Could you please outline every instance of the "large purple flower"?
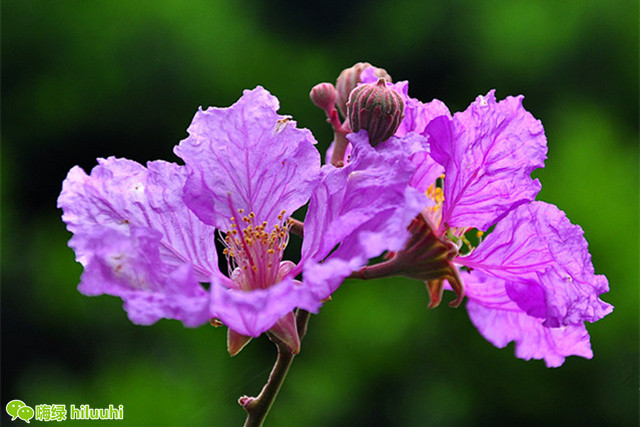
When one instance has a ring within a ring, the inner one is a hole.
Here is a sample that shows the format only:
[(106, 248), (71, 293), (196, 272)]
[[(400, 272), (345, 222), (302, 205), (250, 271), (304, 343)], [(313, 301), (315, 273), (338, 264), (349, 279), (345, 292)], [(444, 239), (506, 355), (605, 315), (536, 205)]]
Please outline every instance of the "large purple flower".
[(554, 206), (541, 202), (532, 202), (540, 189), (539, 181), (529, 178), (534, 168), (543, 167), (547, 149), (542, 124), (522, 107), (522, 97), (509, 97), (497, 103), (493, 91), (481, 96), (464, 112), (455, 114), (452, 120), (443, 116), (434, 120), (426, 128), (433, 158), (446, 169), (441, 204), (428, 218), (440, 238), (447, 235), (459, 245), (470, 228), (486, 231), (495, 224), (495, 228), (475, 249), (469, 244), (470, 254), (456, 256), (453, 261), (469, 270), (463, 277), (469, 302), (468, 308), (471, 319), (485, 337), (500, 348), (510, 341), (516, 341), (517, 357), (545, 359), (548, 366), (560, 366), (568, 355), (592, 356), (584, 322), (594, 322), (612, 311), (612, 307), (597, 297), (608, 290), (607, 278), (595, 274), (582, 229), (570, 223), (565, 214)]
[[(517, 357), (544, 359), (548, 366), (560, 366), (568, 355), (592, 356), (584, 322), (594, 322), (612, 311), (612, 307), (597, 297), (608, 290), (606, 277), (595, 275), (581, 227), (571, 224), (564, 214), (554, 206), (541, 202), (533, 202), (540, 188), (540, 183), (529, 176), (533, 170), (544, 165), (547, 149), (542, 124), (522, 107), (522, 97), (510, 97), (497, 103), (492, 90), (485, 96), (480, 96), (466, 111), (429, 120), (424, 133), (428, 137), (429, 153), (421, 167), (434, 170), (433, 160), (444, 168), (444, 175), (431, 183), (426, 192), (432, 202), (410, 225), (412, 236), (407, 245), (388, 262), (363, 270), (362, 275), (403, 274), (423, 280), (428, 284), (432, 307), (438, 305), (446, 282), (458, 295), (452, 305), (460, 304), (466, 292), (470, 317), (483, 335), (495, 345), (502, 347), (515, 340)], [(483, 240), (481, 235), (495, 225), (495, 229)], [(469, 236), (471, 229), (477, 230), (477, 241)]]
[[(379, 152), (356, 140), (352, 162), (346, 168), (322, 167), (311, 132), (298, 128), (289, 117), (277, 115), (278, 100), (260, 87), (246, 93), (230, 108), (211, 108), (197, 113), (188, 131), (190, 136), (174, 149), (185, 162), (184, 166), (159, 161), (143, 166), (125, 159), (101, 159), (89, 176), (75, 166), (65, 181), (58, 202), (69, 230), (74, 234), (70, 244), (85, 269), (78, 289), (87, 295), (109, 294), (121, 297), (132, 322), (149, 325), (161, 318), (177, 319), (192, 327), (216, 318), (229, 328), (229, 350), (234, 355), (252, 338), (268, 330), (297, 351), (299, 342), (293, 311), (296, 307), (314, 312), (351, 272), (364, 266), (370, 257), (401, 248), (409, 234), (396, 226), (398, 218), (413, 218), (425, 203), (423, 194), (405, 185), (417, 167), (397, 151)], [(303, 252), (299, 264), (282, 259), (289, 237), (291, 214), (312, 198), (305, 222)], [(223, 235), (230, 277), (221, 274), (215, 249), (216, 230)], [(379, 171), (389, 171), (387, 179), (380, 180)], [(210, 283), (209, 291), (200, 285)]]

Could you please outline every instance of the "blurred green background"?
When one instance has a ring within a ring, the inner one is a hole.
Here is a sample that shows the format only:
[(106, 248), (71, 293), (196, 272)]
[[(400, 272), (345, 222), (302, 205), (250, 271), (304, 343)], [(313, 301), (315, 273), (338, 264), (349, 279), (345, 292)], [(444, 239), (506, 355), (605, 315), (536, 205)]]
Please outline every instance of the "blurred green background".
[(261, 84), (281, 99), (282, 110), (313, 131), (323, 152), (332, 137), (322, 113), (307, 100), (310, 88), (320, 81), (334, 81), (341, 70), (360, 60), (388, 69), (395, 80), (410, 80), (410, 95), (426, 102), (437, 97), (454, 111), (463, 110), (478, 95), (496, 87), (498, 98), (524, 93), (525, 107), (544, 123), (550, 153), (545, 169), (534, 173), (544, 183), (539, 199), (556, 204), (584, 228), (597, 272), (608, 275), (611, 291), (602, 298), (616, 306), (612, 315), (590, 326), (594, 359), (571, 358), (559, 369), (547, 369), (543, 362), (515, 359), (512, 345), (500, 351), (484, 340), (472, 326), (464, 308), (426, 310), (427, 294), (422, 284), (403, 278), (366, 283), (346, 282), (312, 320), (302, 348), (266, 425), (285, 426), (384, 425), (388, 426), (532, 424), (583, 425), (638, 425), (638, 2), (602, 0), (575, 2), (512, 0), (429, 2), (405, 0), (323, 2), (313, 6), (290, 0), (254, 1), (50, 1), (4, 0), (2, 8), (2, 405), (15, 398), (32, 406), (39, 403), (88, 404), (94, 407), (124, 404), (126, 419), (117, 425), (241, 425), (245, 413), (235, 402), (241, 394), (256, 395), (266, 380), (274, 358), (273, 345), (263, 336), (233, 359), (226, 354), (224, 328), (186, 329), (176, 320), (145, 327), (130, 324), (116, 297), (84, 297), (75, 290), (82, 270), (66, 243), (69, 238), (55, 203), (68, 169), (77, 164), (90, 171), (97, 157), (115, 155), (143, 162), (157, 158), (178, 162), (171, 149), (182, 138), (198, 106), (228, 106), (246, 89)]

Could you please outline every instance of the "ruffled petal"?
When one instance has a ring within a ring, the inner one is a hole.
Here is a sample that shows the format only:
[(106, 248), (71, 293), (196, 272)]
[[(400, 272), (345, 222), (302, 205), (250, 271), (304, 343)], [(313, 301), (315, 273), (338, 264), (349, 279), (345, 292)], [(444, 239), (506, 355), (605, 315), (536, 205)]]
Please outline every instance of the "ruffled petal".
[(510, 299), (507, 284), (504, 280), (489, 277), (477, 271), (470, 274), (462, 274), (466, 285), (468, 301), (467, 308), (471, 320), (482, 335), (490, 342), (499, 348), (505, 347), (509, 342), (514, 341), (516, 345), (516, 357), (527, 360), (534, 359), (544, 359), (548, 367), (558, 367), (562, 365), (566, 357), (574, 355), (584, 357), (589, 359), (593, 357), (589, 336), (584, 324), (573, 325), (556, 328), (545, 327), (542, 319), (530, 316), (523, 311)]
[(161, 260), (160, 251), (162, 235), (157, 230), (129, 225), (122, 225), (118, 229), (101, 226), (85, 226), (77, 230), (69, 245), (78, 253), (85, 254), (81, 259), (84, 268), (79, 289), (83, 294), (91, 296), (105, 294), (117, 296), (124, 300), (124, 308), (133, 323), (144, 325), (149, 325), (162, 318), (181, 320), (186, 326), (193, 327), (201, 325), (209, 319), (208, 305), (209, 297), (206, 291), (200, 286), (189, 264), (182, 264), (177, 268)]
[(427, 203), (427, 197), (408, 185), (417, 166), (410, 161), (412, 150), (421, 146), (411, 138), (424, 139), (415, 133), (403, 138), (391, 138), (374, 149), (368, 143), (365, 130), (348, 136), (354, 147), (351, 163), (340, 169), (325, 165), (321, 183), (313, 194), (305, 221), (301, 263), (305, 263), (305, 283), (310, 283), (319, 299), (328, 297), (352, 271), (364, 266), (370, 258), (376, 257), (387, 250), (393, 251), (401, 249), (409, 237), (407, 226)]
[(492, 232), (470, 255), (456, 259), (457, 263), (479, 270), (491, 276), (513, 282), (507, 289), (515, 302), (527, 313), (544, 318), (545, 326), (555, 327), (596, 321), (613, 311), (611, 305), (599, 299), (599, 295), (608, 291), (607, 278), (601, 275), (595, 275), (587, 243), (579, 226), (571, 224), (563, 212), (553, 205), (541, 202), (533, 202), (516, 208), (500, 221)]
[(431, 121), (426, 129), (431, 147), (431, 156), (445, 168), (444, 201), (441, 227), (473, 227), (485, 231), (505, 214), (519, 204), (534, 200), (541, 187), (539, 181), (531, 179), (530, 174), (535, 169), (544, 166), (547, 148), (542, 124), (522, 107), (522, 97), (508, 97), (497, 104), (493, 90), (485, 96), (479, 96), (465, 112), (455, 114), (452, 121), (445, 117), (439, 117)]
[[(159, 250), (162, 261), (176, 268), (185, 263), (190, 264), (198, 279), (204, 281), (217, 269), (218, 260), (214, 245), (215, 229), (201, 222), (187, 207), (182, 200), (183, 189), (186, 179), (186, 170), (181, 166), (161, 161), (149, 162), (146, 168), (134, 161), (111, 157), (107, 159), (98, 159), (98, 164), (88, 176), (79, 166), (72, 168), (63, 184), (63, 189), (58, 199), (58, 207), (63, 210), (63, 219), (69, 231), (76, 233), (83, 228), (95, 226), (118, 229), (128, 225), (157, 230), (161, 236)], [(77, 260), (84, 264), (91, 253), (76, 249)]]
[(333, 256), (321, 263), (314, 260), (310, 260), (305, 263), (303, 272), (304, 282), (318, 300), (323, 300), (329, 297), (342, 283), (350, 274), (366, 265), (368, 260), (364, 257), (353, 254), (347, 259), (342, 259), (338, 256)]
[(436, 179), (444, 174), (444, 168), (438, 163), (433, 160), (427, 151), (423, 151), (414, 154), (411, 159), (413, 164), (418, 165), (415, 173), (411, 180), (410, 185), (422, 193), (426, 192), (429, 187), (430, 186), (435, 183)]
[(265, 221), (271, 226), (278, 222), (277, 217), (284, 210), (287, 216), (306, 203), (317, 182), (320, 165), (320, 156), (314, 146), (316, 141), (308, 130), (296, 128), (296, 123), (288, 117), (278, 115), (279, 101), (262, 87), (247, 91), (235, 104), (227, 108), (210, 108), (205, 111), (199, 110), (188, 130), (190, 136), (175, 147), (174, 152), (185, 161), (189, 174), (185, 191), (185, 201), (201, 220), (226, 231), (231, 229), (230, 218), (237, 215), (239, 208), (256, 215), (255, 223), (259, 224)]
[(312, 293), (308, 287), (290, 278), (286, 278), (280, 282), (264, 290), (243, 291), (236, 289), (234, 282), (219, 273), (211, 277), (211, 300), (210, 309), (213, 317), (220, 319), (225, 325), (242, 335), (257, 337), (262, 333), (272, 328), (279, 320), (297, 307), (312, 312), (317, 313), (321, 303)]
[(369, 146), (365, 130), (348, 136), (354, 147), (351, 163), (341, 168), (330, 166), (324, 166), (321, 182), (312, 195), (307, 215), (305, 219), (305, 235), (302, 250), (302, 260), (310, 258), (321, 260), (347, 236), (378, 215), (395, 216), (398, 229), (405, 231), (398, 236), (389, 236), (389, 246), (399, 249), (409, 236), (405, 229), (413, 217), (420, 211), (419, 204), (426, 204), (426, 198), (408, 186), (416, 167), (410, 160), (411, 153), (407, 151), (409, 144), (408, 139), (391, 138), (376, 149)]

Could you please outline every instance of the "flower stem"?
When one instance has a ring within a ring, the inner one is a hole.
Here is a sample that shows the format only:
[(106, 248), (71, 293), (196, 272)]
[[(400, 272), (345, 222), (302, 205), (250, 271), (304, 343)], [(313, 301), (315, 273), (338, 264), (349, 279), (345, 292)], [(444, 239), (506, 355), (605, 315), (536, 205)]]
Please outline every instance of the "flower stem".
[(329, 113), (327, 113), (327, 121), (330, 123), (334, 130), (334, 144), (333, 153), (330, 160), (331, 164), (336, 167), (344, 167), (344, 156), (349, 142), (346, 137), (350, 130), (347, 124), (341, 124), (338, 115), (337, 110), (334, 109)]
[[(289, 347), (272, 336), (270, 337), (278, 349), (277, 358), (268, 380), (259, 395), (255, 398), (244, 396), (239, 399), (239, 404), (242, 405), (247, 412), (247, 416), (244, 427), (258, 427), (262, 425), (284, 381), (295, 355), (291, 351)], [(304, 310), (299, 309), (297, 315), (297, 327), (300, 340), (305, 336), (310, 313)]]

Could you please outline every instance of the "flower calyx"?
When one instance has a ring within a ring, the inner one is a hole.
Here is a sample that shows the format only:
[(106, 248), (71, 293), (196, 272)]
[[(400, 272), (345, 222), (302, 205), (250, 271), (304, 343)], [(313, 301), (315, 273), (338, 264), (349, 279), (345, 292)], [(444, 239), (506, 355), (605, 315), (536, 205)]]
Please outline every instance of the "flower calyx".
[(367, 279), (395, 276), (402, 276), (417, 279), (426, 283), (430, 298), (429, 308), (435, 308), (441, 303), (445, 279), (457, 295), (455, 300), (451, 302), (449, 306), (456, 307), (460, 305), (464, 297), (464, 286), (453, 261), (458, 254), (458, 247), (447, 239), (442, 239), (437, 236), (428, 220), (420, 213), (411, 223), (408, 228), (411, 236), (403, 249), (394, 253), (385, 261), (379, 264), (366, 267), (351, 275), (352, 278)]
[(397, 130), (404, 116), (405, 103), (401, 95), (388, 86), (385, 78), (379, 78), (376, 83), (364, 84), (357, 87), (351, 92), (347, 106), (349, 123), (352, 131), (356, 132), (362, 129), (367, 130), (370, 144), (374, 147), (393, 136)]

